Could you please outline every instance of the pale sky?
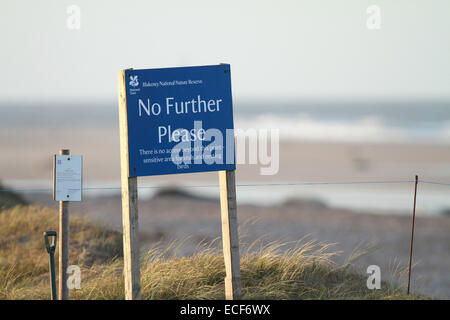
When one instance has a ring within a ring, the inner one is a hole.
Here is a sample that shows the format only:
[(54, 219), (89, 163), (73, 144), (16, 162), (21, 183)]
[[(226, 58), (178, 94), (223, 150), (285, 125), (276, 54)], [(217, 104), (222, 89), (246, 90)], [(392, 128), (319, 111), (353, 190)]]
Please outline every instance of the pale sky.
[[(231, 64), (233, 92), (235, 98), (263, 100), (303, 99), (450, 99), (450, 0), (384, 0), (232, 1), (87, 1), (65, 0), (15, 1), (2, 2), (0, 25), (1, 46), (0, 63), (2, 74), (0, 81), (0, 101), (30, 102), (35, 101), (110, 101), (116, 99), (117, 91), (116, 73), (123, 68), (143, 68), (214, 64), (223, 62)], [(369, 30), (366, 25), (368, 6), (377, 4), (381, 11), (381, 30)], [(69, 15), (66, 11), (69, 5), (78, 5), (81, 10), (81, 29), (71, 31), (66, 25)]]

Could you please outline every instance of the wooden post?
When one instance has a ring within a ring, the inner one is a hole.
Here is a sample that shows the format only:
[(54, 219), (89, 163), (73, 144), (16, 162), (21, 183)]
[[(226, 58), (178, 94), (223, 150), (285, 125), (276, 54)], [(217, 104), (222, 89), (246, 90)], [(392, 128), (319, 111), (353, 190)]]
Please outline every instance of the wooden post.
[[(69, 250), (69, 201), (59, 201), (59, 239), (58, 243), (59, 247), (59, 279), (58, 296), (59, 300), (68, 300), (69, 296), (67, 284), (67, 273)], [(70, 151), (62, 148), (59, 152), (60, 155), (69, 155)]]
[(139, 254), (138, 221), (138, 208), (137, 177), (130, 177), (129, 166), (128, 129), (127, 111), (125, 70), (121, 70), (118, 75), (119, 101), (120, 146), (121, 172), (122, 206), (123, 239), (124, 263), (125, 300), (141, 300), (141, 295), (140, 275)]
[(226, 270), (225, 287), (225, 296), (227, 300), (237, 300), (241, 299), (242, 293), (241, 289), (240, 268), (240, 263), (239, 246), (237, 213), (235, 175), (235, 170), (219, 171), (220, 195), (221, 210), (223, 250)]

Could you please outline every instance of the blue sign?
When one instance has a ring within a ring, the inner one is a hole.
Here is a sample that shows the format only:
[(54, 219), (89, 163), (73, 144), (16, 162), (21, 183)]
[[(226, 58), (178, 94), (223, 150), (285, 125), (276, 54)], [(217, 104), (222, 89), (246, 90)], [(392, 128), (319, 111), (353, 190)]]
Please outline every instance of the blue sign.
[(125, 70), (129, 152), (129, 169), (130, 177), (227, 170), (235, 170), (233, 113), (231, 87), (230, 64), (221, 65), (138, 70)]

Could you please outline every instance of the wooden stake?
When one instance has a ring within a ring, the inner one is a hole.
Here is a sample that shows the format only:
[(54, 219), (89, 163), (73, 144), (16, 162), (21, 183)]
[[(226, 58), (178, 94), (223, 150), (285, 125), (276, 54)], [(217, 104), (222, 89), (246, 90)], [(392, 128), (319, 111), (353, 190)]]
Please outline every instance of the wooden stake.
[[(69, 250), (69, 201), (59, 201), (59, 239), (58, 243), (59, 247), (59, 271), (58, 296), (59, 300), (68, 300), (69, 296), (67, 284), (67, 273)], [(59, 152), (60, 155), (69, 155), (71, 150), (62, 149)]]
[(122, 207), (123, 237), (124, 263), (125, 299), (130, 300), (141, 300), (141, 295), (140, 275), (139, 254), (138, 221), (138, 206), (137, 177), (130, 177), (129, 165), (128, 130), (127, 111), (125, 70), (121, 70), (118, 75), (119, 101), (120, 146), (121, 171)]
[(227, 300), (238, 300), (242, 297), (240, 273), (240, 263), (239, 246), (237, 213), (236, 196), (235, 173), (234, 169), (229, 171), (219, 171), (220, 195), (221, 210), (222, 230), (223, 249), (226, 272), (225, 285), (225, 296)]
[(415, 221), (416, 201), (417, 191), (418, 179), (418, 175), (416, 175), (415, 178), (415, 183), (414, 200), (413, 209), (412, 224), (411, 231), (410, 250), (409, 259), (408, 278), (408, 282), (407, 293), (409, 296), (410, 292), (410, 287), (411, 273), (412, 263), (413, 245), (414, 235)]

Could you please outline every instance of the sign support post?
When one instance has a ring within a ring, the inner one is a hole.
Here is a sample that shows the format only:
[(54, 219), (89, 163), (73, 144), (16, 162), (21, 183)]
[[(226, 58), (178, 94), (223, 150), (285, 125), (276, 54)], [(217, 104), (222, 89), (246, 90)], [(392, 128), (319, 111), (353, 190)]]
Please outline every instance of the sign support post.
[[(58, 293), (59, 300), (68, 300), (69, 296), (67, 284), (67, 272), (68, 263), (69, 241), (69, 201), (59, 201), (59, 239), (58, 243), (59, 247), (59, 282), (58, 286), (59, 290), (59, 295)], [(65, 149), (61, 149), (59, 152), (60, 155), (70, 155), (70, 150)]]
[(139, 257), (138, 217), (138, 206), (137, 177), (130, 177), (129, 166), (128, 126), (125, 70), (121, 70), (118, 75), (119, 101), (120, 142), (121, 176), (122, 204), (123, 240), (124, 258), (124, 270), (125, 292), (125, 299), (130, 300), (141, 300), (140, 272)]
[(220, 196), (222, 229), (223, 251), (226, 271), (225, 286), (225, 298), (228, 300), (237, 300), (241, 299), (242, 293), (241, 288), (240, 265), (239, 243), (238, 232), (237, 210), (236, 197), (235, 170), (223, 170), (219, 172)]
[(66, 149), (60, 149), (59, 155), (53, 155), (53, 199), (59, 202), (59, 222), (58, 247), (59, 251), (58, 290), (58, 300), (69, 300), (69, 292), (67, 282), (67, 272), (69, 256), (69, 201), (82, 201), (82, 156), (76, 155), (70, 155), (70, 150)]

